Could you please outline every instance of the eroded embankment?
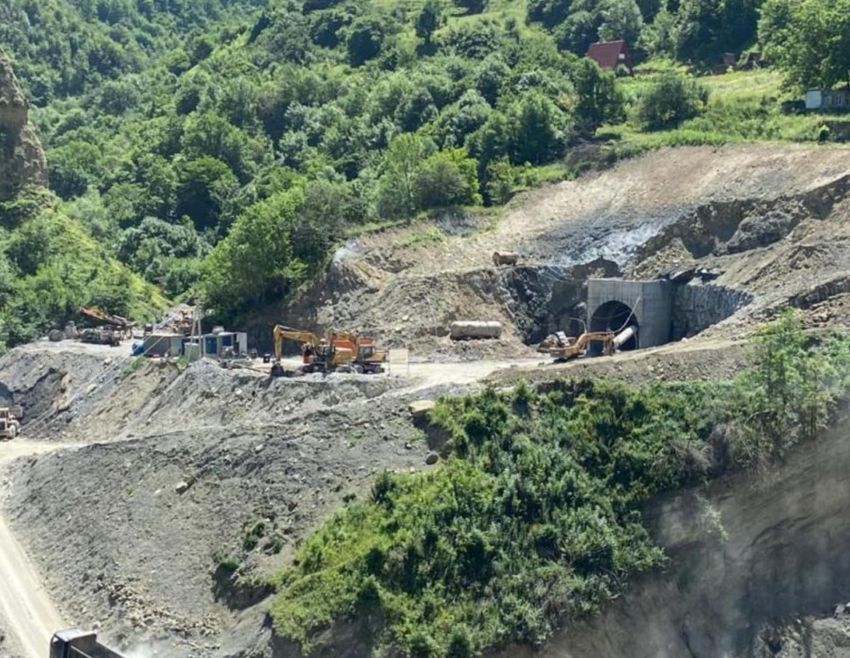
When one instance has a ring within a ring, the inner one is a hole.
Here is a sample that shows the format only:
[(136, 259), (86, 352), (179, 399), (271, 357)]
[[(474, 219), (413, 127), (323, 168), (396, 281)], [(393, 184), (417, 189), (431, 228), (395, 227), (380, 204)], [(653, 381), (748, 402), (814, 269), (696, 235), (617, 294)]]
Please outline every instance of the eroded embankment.
[[(227, 370), (207, 361), (184, 368), (174, 364), (118, 359), (117, 353), (68, 345), (40, 344), (20, 347), (0, 360), (0, 379), (15, 402), (24, 401), (41, 411), (23, 429), (40, 439), (72, 438), (83, 445), (74, 451), (26, 458), (12, 465), (7, 514), (12, 530), (46, 576), (47, 589), (67, 619), (83, 627), (99, 626), (107, 639), (124, 648), (155, 641), (159, 656), (218, 655), (241, 651), (262, 633), (262, 610), (239, 611), (263, 598), (263, 588), (233, 587), (228, 574), (216, 569), (225, 561), (238, 560), (240, 577), (249, 578), (289, 559), (296, 543), (322, 518), (350, 498), (367, 495), (373, 474), (382, 469), (425, 469), (428, 448), (409, 418), (407, 403), (424, 392), (398, 390), (408, 384), (404, 378), (341, 376), (273, 380), (252, 371)], [(266, 528), (256, 551), (244, 551), (245, 534), (259, 522)], [(44, 440), (36, 442), (48, 449), (53, 445)]]
[[(850, 422), (845, 419), (816, 441), (798, 446), (783, 465), (767, 474), (743, 473), (718, 481), (704, 489), (694, 489), (663, 499), (648, 510), (654, 535), (671, 557), (666, 569), (637, 579), (622, 597), (597, 618), (573, 624), (559, 633), (541, 653), (514, 646), (493, 658), (524, 658), (535, 656), (550, 658), (696, 658), (776, 656), (783, 650), (783, 642), (771, 629), (798, 619), (830, 615), (836, 603), (850, 599), (850, 526), (845, 507), (850, 493)], [(784, 639), (786, 656), (846, 656), (850, 634), (830, 631), (804, 647)], [(811, 652), (813, 642), (821, 649)]]

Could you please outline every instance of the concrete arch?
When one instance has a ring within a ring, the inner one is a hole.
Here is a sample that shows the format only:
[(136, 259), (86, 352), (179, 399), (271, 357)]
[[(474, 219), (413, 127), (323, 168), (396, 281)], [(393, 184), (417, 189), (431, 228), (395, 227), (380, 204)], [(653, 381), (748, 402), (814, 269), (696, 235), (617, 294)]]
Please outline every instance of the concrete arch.
[(672, 300), (670, 284), (666, 281), (626, 281), (619, 279), (589, 279), (588, 284), (587, 318), (590, 330), (618, 330), (627, 318), (640, 328), (632, 349), (651, 347), (664, 344), (670, 341)]
[(639, 345), (639, 339), (640, 323), (634, 310), (627, 304), (618, 300), (609, 300), (598, 306), (590, 319), (589, 325), (590, 331), (609, 331), (618, 332), (630, 326), (636, 327), (637, 333), (619, 348), (623, 351), (637, 349)]

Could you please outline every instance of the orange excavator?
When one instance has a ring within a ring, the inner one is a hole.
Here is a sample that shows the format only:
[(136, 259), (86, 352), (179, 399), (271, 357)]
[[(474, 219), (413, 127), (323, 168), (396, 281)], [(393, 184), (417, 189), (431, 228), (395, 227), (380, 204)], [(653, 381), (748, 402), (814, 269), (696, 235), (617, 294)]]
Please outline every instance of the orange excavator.
[(352, 363), (353, 371), (364, 374), (378, 374), (384, 372), (384, 366), (388, 358), (387, 352), (378, 350), (372, 337), (362, 336), (357, 336), (351, 332), (345, 331), (331, 331), (329, 338), (332, 343), (354, 351), (354, 358)]
[(282, 344), (284, 340), (290, 340), (301, 344), (302, 364), (296, 374), (341, 372), (351, 372), (367, 374), (383, 373), (383, 364), (387, 359), (386, 353), (376, 350), (373, 339), (366, 337), (358, 337), (350, 332), (342, 331), (331, 331), (326, 338), (321, 338), (312, 332), (295, 329), (281, 325), (276, 325), (273, 330), (275, 361), (271, 371), (272, 376), (282, 376), (286, 374), (280, 363), (282, 352)]

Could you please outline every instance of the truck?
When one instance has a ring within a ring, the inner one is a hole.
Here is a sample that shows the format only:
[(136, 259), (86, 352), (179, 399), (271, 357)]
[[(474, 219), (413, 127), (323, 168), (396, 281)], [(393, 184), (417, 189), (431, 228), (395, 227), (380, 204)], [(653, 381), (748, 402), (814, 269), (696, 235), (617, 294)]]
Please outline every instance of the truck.
[(100, 643), (95, 632), (85, 631), (75, 628), (57, 631), (51, 639), (49, 658), (124, 658), (124, 656)]

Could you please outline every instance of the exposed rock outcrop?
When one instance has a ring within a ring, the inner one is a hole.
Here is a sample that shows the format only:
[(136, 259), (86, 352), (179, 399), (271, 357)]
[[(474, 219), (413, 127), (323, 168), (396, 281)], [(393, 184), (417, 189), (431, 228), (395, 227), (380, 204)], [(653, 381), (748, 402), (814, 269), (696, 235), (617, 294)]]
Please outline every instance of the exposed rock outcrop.
[(39, 140), (28, 118), (28, 104), (12, 68), (10, 60), (0, 51), (0, 201), (11, 199), (22, 187), (29, 185), (45, 185), (47, 181), (47, 165), (45, 155)]

